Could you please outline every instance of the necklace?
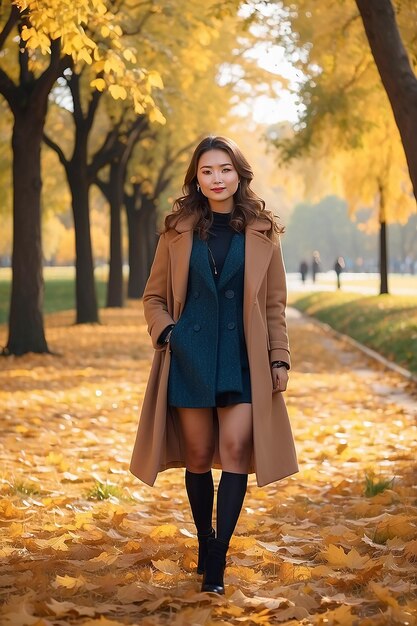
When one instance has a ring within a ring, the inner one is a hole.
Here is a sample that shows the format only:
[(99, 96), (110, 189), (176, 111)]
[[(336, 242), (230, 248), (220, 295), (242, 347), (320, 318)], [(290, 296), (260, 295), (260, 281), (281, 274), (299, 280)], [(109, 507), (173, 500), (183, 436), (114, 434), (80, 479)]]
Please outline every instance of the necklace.
[(213, 265), (214, 271), (214, 273), (217, 277), (217, 269), (213, 254), (208, 244), (207, 245), (207, 246), (209, 253), (210, 254)]

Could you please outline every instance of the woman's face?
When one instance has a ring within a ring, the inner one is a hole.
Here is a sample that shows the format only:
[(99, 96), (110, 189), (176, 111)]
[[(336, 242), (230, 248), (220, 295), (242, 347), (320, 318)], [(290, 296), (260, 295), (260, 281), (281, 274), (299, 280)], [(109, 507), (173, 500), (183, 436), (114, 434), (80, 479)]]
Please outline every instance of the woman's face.
[(201, 192), (207, 197), (210, 203), (223, 202), (231, 199), (237, 190), (239, 181), (239, 176), (233, 165), (228, 152), (220, 149), (213, 149), (204, 153), (200, 158), (197, 167), (197, 179), (201, 188)]

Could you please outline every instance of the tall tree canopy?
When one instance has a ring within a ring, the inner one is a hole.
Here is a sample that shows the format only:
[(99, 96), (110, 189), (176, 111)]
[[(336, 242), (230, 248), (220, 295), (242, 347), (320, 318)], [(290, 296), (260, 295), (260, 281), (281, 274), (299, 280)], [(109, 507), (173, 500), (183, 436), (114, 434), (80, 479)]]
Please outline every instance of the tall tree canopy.
[(130, 97), (137, 113), (148, 111), (156, 117), (160, 116), (155, 106), (151, 93), (154, 86), (161, 86), (160, 75), (139, 66), (135, 49), (123, 41), (124, 33), (119, 23), (122, 17), (114, 3), (100, 0), (85, 0), (75, 3), (70, 0), (59, 2), (55, 0), (18, 0), (2, 5), (0, 16), (0, 93), (8, 103), (14, 119), (12, 138), (13, 162), (13, 247), (12, 264), (13, 272), (9, 324), (9, 338), (4, 354), (21, 354), (29, 351), (44, 352), (48, 350), (43, 328), (42, 308), (43, 292), (41, 232), (41, 146), (50, 92), (57, 79), (69, 67), (76, 75), (85, 64), (92, 67), (92, 81), (104, 81), (94, 84), (96, 88), (107, 89), (112, 97), (124, 99)]
[[(360, 204), (377, 205), (381, 234), (381, 293), (387, 293), (386, 223), (406, 220), (415, 208), (415, 203), (409, 201), (411, 189), (406, 174), (407, 168), (416, 193), (417, 157), (414, 138), (417, 134), (417, 108), (413, 103), (417, 89), (417, 81), (405, 48), (414, 59), (417, 51), (414, 34), (409, 26), (415, 19), (415, 5), (409, 0), (398, 3), (397, 22), (391, 0), (352, 3), (348, 0), (310, 3), (306, 0), (285, 3), (282, 11), (289, 26), (288, 30), (280, 33), (280, 41), (284, 44), (299, 70), (300, 120), (290, 137), (275, 136), (275, 142), (285, 161), (307, 155), (324, 158), (332, 171), (340, 170), (351, 209), (356, 210)], [(337, 158), (344, 167), (338, 169)], [(400, 133), (393, 124), (394, 118)]]

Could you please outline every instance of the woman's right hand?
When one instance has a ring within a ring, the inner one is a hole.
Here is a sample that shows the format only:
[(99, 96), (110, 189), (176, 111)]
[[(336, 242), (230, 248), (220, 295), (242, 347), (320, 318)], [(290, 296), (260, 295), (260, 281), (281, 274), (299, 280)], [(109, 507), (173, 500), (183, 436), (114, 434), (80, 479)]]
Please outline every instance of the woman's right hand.
[(273, 392), (282, 392), (286, 391), (289, 378), (288, 371), (286, 367), (282, 366), (283, 367), (272, 367), (271, 370), (273, 385)]

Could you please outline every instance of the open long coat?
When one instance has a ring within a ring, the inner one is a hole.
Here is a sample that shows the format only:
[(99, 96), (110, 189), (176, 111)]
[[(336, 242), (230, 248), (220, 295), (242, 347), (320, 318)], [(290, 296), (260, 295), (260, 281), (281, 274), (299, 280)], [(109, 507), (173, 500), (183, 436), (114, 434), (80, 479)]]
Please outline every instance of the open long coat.
[[(266, 220), (258, 219), (245, 229), (245, 265), (243, 315), (244, 331), (248, 354), (251, 382), (253, 422), (253, 450), (249, 473), (256, 472), (257, 484), (262, 486), (290, 475), (298, 471), (295, 448), (287, 412), (282, 393), (274, 392), (270, 367), (271, 361), (282, 360), (290, 364), (290, 358), (285, 316), (286, 296), (285, 273), (279, 241), (273, 243), (264, 233), (271, 227)], [(194, 215), (178, 221), (174, 228), (161, 235), (143, 298), (145, 316), (155, 352), (141, 413), (130, 469), (133, 474), (149, 485), (153, 485), (159, 471), (175, 467), (185, 467), (184, 446), (176, 410), (167, 404), (167, 389), (171, 355), (169, 345), (159, 346), (156, 341), (165, 328), (179, 319), (186, 300), (189, 264), (193, 238)], [(218, 441), (218, 429), (216, 429), (216, 442), (213, 464), (213, 468), (221, 468)]]

